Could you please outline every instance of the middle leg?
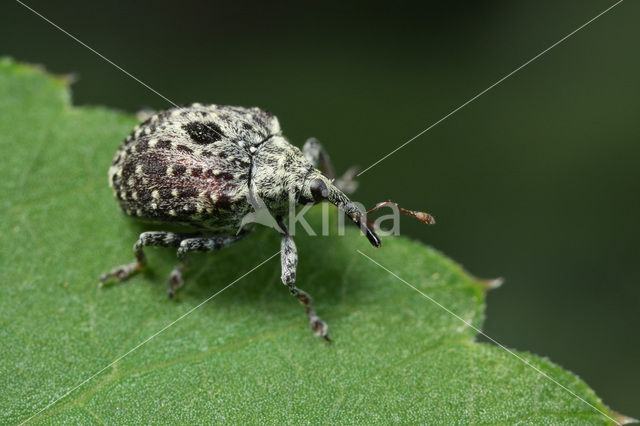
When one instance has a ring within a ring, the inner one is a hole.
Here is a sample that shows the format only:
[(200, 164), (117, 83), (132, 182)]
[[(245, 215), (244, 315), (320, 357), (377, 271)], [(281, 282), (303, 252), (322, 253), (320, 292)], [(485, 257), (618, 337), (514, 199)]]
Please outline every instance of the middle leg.
[(136, 260), (132, 263), (121, 265), (100, 277), (100, 285), (104, 284), (109, 279), (114, 278), (118, 281), (122, 281), (139, 272), (146, 266), (147, 262), (143, 249), (148, 246), (165, 247), (178, 247), (181, 241), (195, 235), (173, 233), (175, 232), (152, 231), (148, 232), (142, 232), (134, 246), (134, 251)]
[(245, 232), (237, 235), (225, 236), (219, 236), (199, 237), (183, 239), (180, 243), (177, 253), (179, 263), (170, 274), (168, 279), (169, 287), (168, 291), (169, 297), (174, 298), (175, 290), (185, 285), (182, 276), (185, 267), (186, 257), (187, 253), (196, 251), (207, 252), (220, 250), (229, 246), (236, 242), (245, 236), (249, 232)]

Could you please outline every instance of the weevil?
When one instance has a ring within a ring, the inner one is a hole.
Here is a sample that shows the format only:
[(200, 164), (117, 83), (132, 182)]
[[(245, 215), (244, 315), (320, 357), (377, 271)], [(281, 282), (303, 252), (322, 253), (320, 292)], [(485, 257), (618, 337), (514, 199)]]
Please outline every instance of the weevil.
[[(148, 264), (142, 248), (148, 246), (177, 247), (178, 264), (169, 275), (169, 296), (173, 297), (176, 290), (183, 285), (183, 273), (187, 253), (198, 251), (216, 251), (229, 246), (247, 235), (253, 226), (240, 226), (244, 217), (254, 209), (253, 200), (260, 199), (276, 221), (281, 235), (281, 280), (305, 307), (312, 331), (329, 341), (328, 326), (315, 312), (310, 295), (295, 285), (298, 258), (295, 244), (283, 220), (289, 213), (291, 196), (299, 204), (315, 204), (326, 200), (335, 205), (357, 224), (373, 246), (380, 247), (381, 241), (364, 214), (347, 196), (355, 187), (356, 168), (349, 169), (342, 178), (335, 180), (329, 156), (317, 139), (308, 139), (301, 150), (290, 144), (282, 133), (277, 117), (263, 109), (193, 103), (185, 106), (172, 108), (153, 115), (133, 130), (116, 152), (109, 170), (109, 183), (121, 208), (127, 215), (149, 222), (186, 227), (189, 232), (142, 232), (134, 246), (135, 262), (117, 267), (100, 277), (101, 284), (112, 278), (121, 281), (142, 270)], [(426, 223), (432, 223), (433, 219), (428, 214), (400, 209)], [(380, 203), (376, 208), (390, 203)]]

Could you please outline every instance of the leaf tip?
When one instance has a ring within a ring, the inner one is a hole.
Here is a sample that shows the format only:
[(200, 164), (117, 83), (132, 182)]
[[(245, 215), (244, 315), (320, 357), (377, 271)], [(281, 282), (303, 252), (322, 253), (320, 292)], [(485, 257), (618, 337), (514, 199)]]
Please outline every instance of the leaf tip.
[(487, 291), (491, 290), (496, 289), (502, 286), (505, 280), (501, 277), (497, 277), (499, 278), (489, 279), (483, 279), (479, 280), (479, 281), (483, 288)]
[(640, 421), (634, 418), (626, 416), (616, 412), (613, 412), (613, 417), (618, 424), (623, 425), (634, 423), (640, 423)]

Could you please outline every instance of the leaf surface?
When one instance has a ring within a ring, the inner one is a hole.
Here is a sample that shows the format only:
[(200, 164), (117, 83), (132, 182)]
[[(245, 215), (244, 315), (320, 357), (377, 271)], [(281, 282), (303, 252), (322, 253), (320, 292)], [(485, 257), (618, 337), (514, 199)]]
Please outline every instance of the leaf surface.
[[(313, 295), (318, 313), (328, 322), (334, 343), (328, 345), (311, 335), (303, 309), (280, 282), (279, 258), (274, 258), (33, 418), (34, 422), (120, 423), (265, 422), (274, 423), (326, 422), (513, 423), (611, 423), (609, 419), (500, 348), (475, 342), (476, 332), (358, 253), (359, 249), (473, 325), (482, 328), (485, 286), (437, 251), (405, 238), (385, 238), (382, 249), (372, 249), (354, 226), (345, 236), (313, 237), (300, 234), (296, 238), (299, 254), (298, 285)], [(143, 228), (121, 215), (107, 183), (106, 173), (117, 146), (137, 122), (131, 115), (99, 107), (72, 107), (66, 81), (4, 58), (0, 63), (0, 142), (2, 149), (2, 243), (0, 269), (4, 282), (0, 300), (0, 423), (23, 422), (278, 251), (279, 235), (264, 228), (222, 252), (194, 255), (185, 286), (174, 301), (166, 297), (166, 277), (176, 261), (173, 250), (149, 248), (150, 272), (113, 287), (98, 288), (98, 275), (133, 258), (131, 248)], [(612, 418), (617, 418), (578, 377), (540, 357), (518, 354)], [(310, 215), (313, 228), (320, 230), (320, 206)]]

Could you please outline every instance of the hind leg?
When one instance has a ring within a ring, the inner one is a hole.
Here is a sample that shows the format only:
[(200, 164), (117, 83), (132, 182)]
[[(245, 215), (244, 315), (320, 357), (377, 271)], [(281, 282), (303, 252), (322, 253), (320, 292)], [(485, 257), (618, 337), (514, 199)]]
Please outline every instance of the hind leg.
[[(309, 138), (305, 143), (303, 147), (303, 152), (306, 159), (316, 167), (320, 169), (327, 178), (334, 180), (335, 176), (334, 170), (328, 153), (316, 138)], [(346, 194), (353, 193), (357, 187), (357, 183), (354, 179), (359, 171), (359, 167), (350, 167), (339, 179), (335, 180), (334, 185)]]
[(118, 281), (122, 281), (142, 270), (146, 265), (147, 261), (143, 249), (146, 246), (171, 247), (178, 247), (181, 241), (190, 236), (186, 234), (179, 234), (171, 232), (145, 232), (140, 235), (134, 246), (134, 250), (136, 261), (132, 263), (122, 265), (115, 268), (107, 273), (102, 275), (99, 280), (100, 284), (104, 284), (108, 279), (114, 278)]
[(168, 282), (169, 286), (168, 293), (170, 298), (174, 298), (175, 290), (185, 285), (182, 276), (185, 267), (186, 257), (187, 253), (196, 251), (205, 252), (220, 250), (229, 246), (236, 242), (245, 236), (248, 232), (245, 232), (237, 235), (227, 236), (195, 237), (183, 239), (179, 241), (177, 255), (179, 262), (169, 276)]

